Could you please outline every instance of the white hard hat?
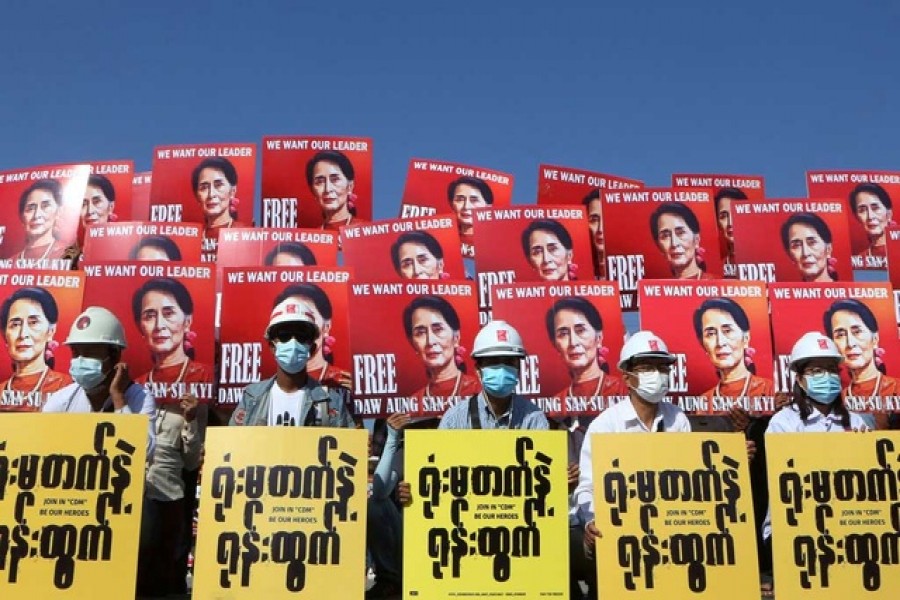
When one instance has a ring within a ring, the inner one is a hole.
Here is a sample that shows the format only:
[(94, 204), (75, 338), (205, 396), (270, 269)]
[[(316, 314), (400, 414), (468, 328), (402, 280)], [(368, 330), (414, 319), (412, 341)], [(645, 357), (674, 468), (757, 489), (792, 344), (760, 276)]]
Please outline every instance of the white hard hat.
[(114, 314), (105, 308), (91, 305), (76, 318), (64, 343), (68, 345), (75, 344), (91, 344), (96, 343), (113, 345), (123, 348), (127, 347), (123, 328), (120, 322)]
[(299, 323), (304, 324), (313, 330), (312, 337), (317, 338), (319, 334), (319, 328), (315, 322), (313, 314), (308, 306), (293, 297), (289, 297), (277, 305), (273, 310), (270, 316), (270, 320), (266, 329), (265, 338), (270, 340), (270, 335), (272, 328), (279, 324), (288, 323)]
[(810, 331), (799, 338), (792, 348), (790, 358), (790, 368), (796, 371), (799, 362), (816, 358), (830, 358), (838, 361), (842, 361), (843, 357), (834, 342), (828, 337), (818, 332)]
[(524, 344), (520, 335), (515, 329), (506, 322), (501, 320), (494, 320), (485, 325), (475, 337), (473, 350), (471, 356), (475, 358), (497, 356), (509, 356), (521, 358), (525, 356)]
[(646, 330), (637, 332), (628, 338), (622, 347), (618, 364), (619, 370), (623, 370), (626, 363), (633, 358), (639, 357), (656, 358), (666, 359), (669, 363), (675, 363), (676, 357), (669, 352), (667, 346), (664, 341), (655, 334)]

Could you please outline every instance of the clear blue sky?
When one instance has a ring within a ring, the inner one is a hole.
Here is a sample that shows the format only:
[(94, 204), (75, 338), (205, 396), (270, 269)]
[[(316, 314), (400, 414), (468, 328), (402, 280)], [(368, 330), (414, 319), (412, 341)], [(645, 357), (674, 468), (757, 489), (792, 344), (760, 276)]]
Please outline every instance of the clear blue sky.
[(805, 195), (804, 171), (809, 168), (900, 169), (900, 4), (895, 0), (867, 0), (584, 2), (435, 2), (185, 1), (121, 2), (89, 0), (54, 2), (6, 0), (0, 22), (0, 116), (0, 170), (46, 163), (134, 157), (140, 170), (149, 168), (154, 144), (258, 140), (265, 134), (319, 134), (360, 135), (374, 137), (376, 218), (396, 216), (408, 159), (418, 155), (502, 169), (517, 176), (515, 202), (534, 203), (537, 165), (543, 161), (640, 178), (652, 185), (666, 185), (672, 171), (733, 172), (766, 175), (770, 197)]

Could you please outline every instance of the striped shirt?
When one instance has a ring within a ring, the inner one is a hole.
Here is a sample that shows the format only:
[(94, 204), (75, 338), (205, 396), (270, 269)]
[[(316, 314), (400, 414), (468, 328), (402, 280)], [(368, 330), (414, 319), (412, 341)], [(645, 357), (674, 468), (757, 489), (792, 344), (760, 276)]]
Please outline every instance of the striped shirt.
[[(516, 395), (512, 397), (509, 410), (498, 417), (489, 408), (482, 392), (474, 397), (478, 404), (478, 411), (482, 429), (515, 429), (546, 430), (550, 428), (544, 413), (537, 406), (521, 396)], [(469, 418), (469, 399), (458, 403), (446, 411), (440, 423), (439, 429), (471, 429), (472, 425)]]

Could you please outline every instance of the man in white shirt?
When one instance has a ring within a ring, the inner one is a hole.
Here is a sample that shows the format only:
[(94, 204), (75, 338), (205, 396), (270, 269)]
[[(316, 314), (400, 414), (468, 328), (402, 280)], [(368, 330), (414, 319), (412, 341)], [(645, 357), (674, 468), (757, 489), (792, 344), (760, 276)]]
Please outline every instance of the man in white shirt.
[[(676, 359), (668, 350), (666, 344), (650, 331), (639, 331), (630, 337), (622, 347), (618, 367), (629, 390), (629, 399), (612, 406), (599, 415), (589, 426), (581, 449), (579, 482), (574, 493), (574, 506), (570, 517), (572, 545), (572, 577), (588, 582), (589, 597), (596, 598), (596, 575), (593, 557), (596, 540), (599, 535), (594, 519), (594, 488), (592, 458), (592, 433), (612, 433), (691, 432), (690, 422), (680, 408), (668, 402), (663, 402), (669, 388), (669, 372)], [(587, 559), (582, 561), (581, 553)]]
[(355, 423), (339, 391), (324, 388), (320, 382), (308, 376), (307, 362), (314, 352), (319, 329), (308, 307), (293, 297), (289, 297), (274, 308), (264, 335), (277, 362), (277, 373), (271, 378), (246, 386), (241, 398), (231, 417), (229, 425), (238, 426), (249, 425), (355, 427)]

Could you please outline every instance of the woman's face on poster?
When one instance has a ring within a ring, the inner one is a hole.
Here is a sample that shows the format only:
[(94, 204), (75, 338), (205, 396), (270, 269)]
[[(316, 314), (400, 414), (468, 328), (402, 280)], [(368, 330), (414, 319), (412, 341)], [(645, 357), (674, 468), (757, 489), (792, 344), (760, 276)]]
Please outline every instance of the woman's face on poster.
[(323, 211), (336, 212), (347, 206), (349, 195), (353, 192), (354, 182), (347, 178), (336, 163), (325, 160), (321, 160), (314, 165), (312, 184), (312, 190)]
[(83, 227), (96, 223), (107, 223), (114, 209), (115, 203), (110, 201), (105, 195), (102, 189), (98, 186), (88, 185), (84, 195), (81, 211), (81, 223)]
[(728, 197), (722, 197), (720, 200), (717, 215), (717, 223), (721, 234), (730, 243), (734, 244), (734, 236), (732, 214), (731, 205), (732, 207), (732, 199)]
[(832, 245), (824, 241), (814, 227), (801, 223), (794, 223), (789, 230), (789, 254), (792, 260), (805, 279), (814, 280), (827, 271), (827, 261), (831, 253)]
[(841, 310), (834, 313), (831, 320), (832, 330), (832, 338), (844, 358), (846, 366), (850, 369), (855, 370), (865, 369), (874, 359), (875, 350), (878, 346), (878, 334), (871, 331), (860, 316), (856, 312)]
[(601, 202), (598, 198), (590, 201), (587, 208), (588, 216), (588, 222), (592, 240), (595, 250), (602, 252), (604, 249), (604, 238)]
[(38, 238), (52, 231), (56, 225), (59, 216), (60, 208), (51, 192), (43, 189), (35, 189), (28, 195), (20, 217), (25, 229), (26, 236), (33, 238)]
[(663, 213), (658, 219), (657, 245), (673, 269), (681, 270), (692, 264), (695, 260), (700, 237), (692, 231), (683, 218), (675, 214)]
[(273, 257), (272, 266), (305, 266), (303, 260), (295, 254), (288, 252), (279, 252)]
[(443, 268), (443, 259), (437, 259), (425, 245), (408, 241), (399, 247), (398, 254), (398, 261), (401, 274), (406, 279), (439, 279)]
[(529, 236), (529, 263), (541, 279), (547, 281), (559, 281), (568, 279), (568, 268), (572, 259), (572, 251), (566, 248), (554, 233), (544, 230), (536, 230)]
[(569, 369), (576, 370), (585, 368), (597, 361), (598, 350), (602, 342), (602, 332), (595, 329), (582, 312), (570, 309), (564, 309), (557, 312), (554, 317), (554, 345)]
[(183, 312), (173, 295), (159, 291), (153, 290), (146, 293), (142, 300), (140, 330), (150, 350), (154, 355), (161, 355), (168, 354), (183, 346), (185, 335), (190, 329), (192, 318)]
[(440, 369), (454, 360), (456, 346), (458, 342), (459, 334), (450, 327), (440, 312), (425, 308), (420, 308), (413, 311), (411, 318), (412, 323), (411, 332), (411, 342), (413, 347), (422, 360), (427, 369)]
[(456, 186), (451, 204), (452, 208), (460, 223), (468, 226), (473, 224), (473, 209), (486, 207), (487, 203), (482, 194), (476, 187), (463, 183)]
[(21, 298), (12, 303), (5, 328), (5, 338), (9, 354), (12, 360), (17, 363), (26, 363), (43, 356), (46, 349), (55, 332), (55, 326), (50, 324), (39, 302), (26, 298)]
[(711, 309), (704, 312), (701, 321), (702, 344), (710, 361), (717, 370), (729, 370), (740, 364), (744, 360), (745, 352), (749, 342), (749, 334), (741, 329), (736, 323), (732, 315), (726, 311), (715, 309)]
[(855, 215), (858, 220), (865, 229), (868, 236), (875, 238), (883, 235), (892, 217), (892, 210), (888, 209), (876, 195), (868, 192), (859, 192), (856, 196), (856, 206)]
[(201, 170), (198, 177), (196, 196), (206, 217), (213, 218), (220, 216), (230, 210), (231, 201), (235, 198), (236, 188), (228, 180), (223, 171), (215, 168), (208, 167)]

